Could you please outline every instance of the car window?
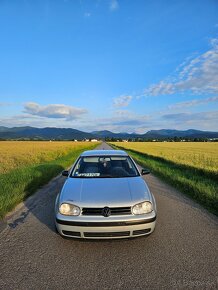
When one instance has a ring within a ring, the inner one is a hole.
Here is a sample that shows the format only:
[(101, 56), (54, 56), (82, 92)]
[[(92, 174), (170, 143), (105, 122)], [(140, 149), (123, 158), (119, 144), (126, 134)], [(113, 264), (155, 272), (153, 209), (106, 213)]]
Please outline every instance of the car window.
[(139, 175), (138, 171), (136, 167), (129, 156), (105, 156), (107, 157), (101, 156), (90, 157), (80, 157), (73, 169), (70, 177), (85, 178), (102, 178), (100, 177), (109, 178), (133, 177)]

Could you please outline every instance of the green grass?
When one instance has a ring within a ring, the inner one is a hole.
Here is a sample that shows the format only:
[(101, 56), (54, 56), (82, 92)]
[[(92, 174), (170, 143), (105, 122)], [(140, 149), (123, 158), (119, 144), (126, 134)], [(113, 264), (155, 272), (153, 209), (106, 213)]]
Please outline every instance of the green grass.
[[(5, 174), (0, 174), (0, 218), (2, 218), (18, 204), (32, 194), (39, 188), (44, 185), (50, 180), (54, 177), (58, 175), (61, 171), (70, 166), (71, 166), (76, 159), (84, 150), (84, 148), (77, 149), (79, 150), (74, 150), (66, 155), (51, 161), (38, 164), (30, 165), (20, 168), (15, 169)], [(87, 149), (92, 149), (96, 147), (96, 145), (92, 145)]]
[(150, 155), (144, 153), (140, 153), (134, 150), (128, 150), (122, 147), (113, 145), (114, 148), (124, 149), (126, 151), (133, 157), (136, 162), (142, 166), (150, 169), (154, 174), (173, 186), (182, 192), (188, 195), (192, 198), (197, 201), (214, 214), (218, 215), (218, 189), (217, 174), (214, 173), (204, 172), (204, 170), (195, 168), (190, 166), (179, 164), (165, 159), (161, 157), (150, 156)]

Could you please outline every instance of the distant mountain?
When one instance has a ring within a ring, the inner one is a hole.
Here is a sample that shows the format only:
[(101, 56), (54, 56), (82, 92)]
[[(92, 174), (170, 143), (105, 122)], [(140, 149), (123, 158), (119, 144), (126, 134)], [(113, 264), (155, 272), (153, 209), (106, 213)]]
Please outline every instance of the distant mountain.
[(164, 139), (177, 137), (182, 138), (192, 138), (190, 139), (199, 138), (218, 138), (218, 132), (215, 132), (203, 131), (191, 129), (183, 131), (171, 129), (163, 129), (159, 130), (151, 130), (144, 134), (126, 133), (114, 133), (110, 131), (105, 130), (103, 131), (93, 131), (92, 134), (97, 137), (100, 138), (105, 138), (126, 139), (130, 139), (128, 138), (134, 139), (138, 138), (143, 139)]
[(102, 130), (104, 131), (95, 131), (91, 132), (93, 135), (101, 137), (109, 137), (114, 135), (117, 134), (107, 130)]
[(181, 138), (192, 138), (190, 139), (199, 138), (218, 138), (218, 132), (203, 131), (191, 129), (183, 131), (178, 130), (166, 129), (162, 129), (160, 130), (153, 130), (149, 131), (143, 135), (144, 138), (151, 139), (162, 139), (178, 137)]
[(121, 139), (138, 138), (142, 136), (140, 134), (130, 133), (124, 133), (126, 132), (118, 133), (114, 133), (110, 131), (106, 130), (102, 130), (104, 131), (93, 131), (92, 134), (97, 137), (100, 138), (114, 138)]
[(8, 131), (6, 130), (9, 128), (2, 126), (0, 126), (0, 132)]
[(0, 127), (0, 138), (3, 139), (19, 139), (24, 138), (35, 139), (52, 140), (50, 139), (61, 140), (69, 140), (76, 139), (80, 140), (88, 138), (94, 138), (94, 136), (90, 133), (83, 132), (75, 129), (67, 128), (56, 128), (48, 127), (44, 128), (26, 127), (16, 127), (12, 128)]
[(17, 127), (9, 128), (0, 126), (0, 139), (8, 139), (6, 140), (15, 139), (31, 139), (54, 140), (70, 140), (75, 139), (80, 140), (98, 138), (96, 139), (114, 138), (115, 140), (122, 139), (138, 139), (136, 138), (145, 139), (157, 139), (162, 140), (176, 137), (193, 139), (196, 138), (218, 138), (218, 132), (203, 131), (191, 129), (183, 131), (170, 129), (152, 130), (144, 134), (126, 133), (114, 133), (110, 131), (106, 130), (100, 131), (94, 131), (90, 133), (85, 132), (78, 130), (70, 128), (56, 128), (54, 127), (38, 128), (26, 126), (27, 127)]

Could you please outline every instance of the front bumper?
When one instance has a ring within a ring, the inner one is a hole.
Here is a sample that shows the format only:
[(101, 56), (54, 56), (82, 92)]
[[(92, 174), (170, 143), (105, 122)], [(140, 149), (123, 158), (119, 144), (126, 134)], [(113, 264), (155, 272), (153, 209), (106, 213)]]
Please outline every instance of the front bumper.
[(93, 218), (87, 219), (88, 218), (83, 219), (79, 218), (75, 219), (71, 219), (58, 215), (56, 217), (56, 226), (59, 233), (63, 236), (76, 238), (97, 239), (127, 238), (140, 236), (147, 235), (153, 232), (155, 227), (156, 219), (156, 215), (154, 212), (148, 216), (140, 216), (140, 218), (132, 217), (134, 216), (123, 218), (112, 218), (109, 220), (105, 221), (105, 218), (99, 218), (94, 220)]

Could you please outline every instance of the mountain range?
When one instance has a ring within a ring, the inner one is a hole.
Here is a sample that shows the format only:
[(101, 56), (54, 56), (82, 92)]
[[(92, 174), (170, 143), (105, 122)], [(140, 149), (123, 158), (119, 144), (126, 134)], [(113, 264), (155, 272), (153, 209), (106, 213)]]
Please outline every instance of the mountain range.
[(156, 130), (150, 130), (144, 134), (128, 133), (114, 133), (110, 131), (105, 130), (101, 131), (94, 131), (90, 133), (70, 128), (58, 128), (52, 127), (40, 128), (25, 126), (27, 127), (15, 127), (11, 128), (0, 126), (0, 139), (4, 139), (8, 140), (15, 139), (31, 139), (54, 140), (70, 140), (75, 139), (79, 140), (88, 139), (103, 139), (107, 138), (122, 139), (134, 139), (138, 138), (145, 139), (165, 139), (178, 137), (179, 138), (187, 138), (191, 139), (198, 138), (218, 138), (218, 132), (203, 131), (191, 129), (183, 131), (179, 130), (166, 129)]

